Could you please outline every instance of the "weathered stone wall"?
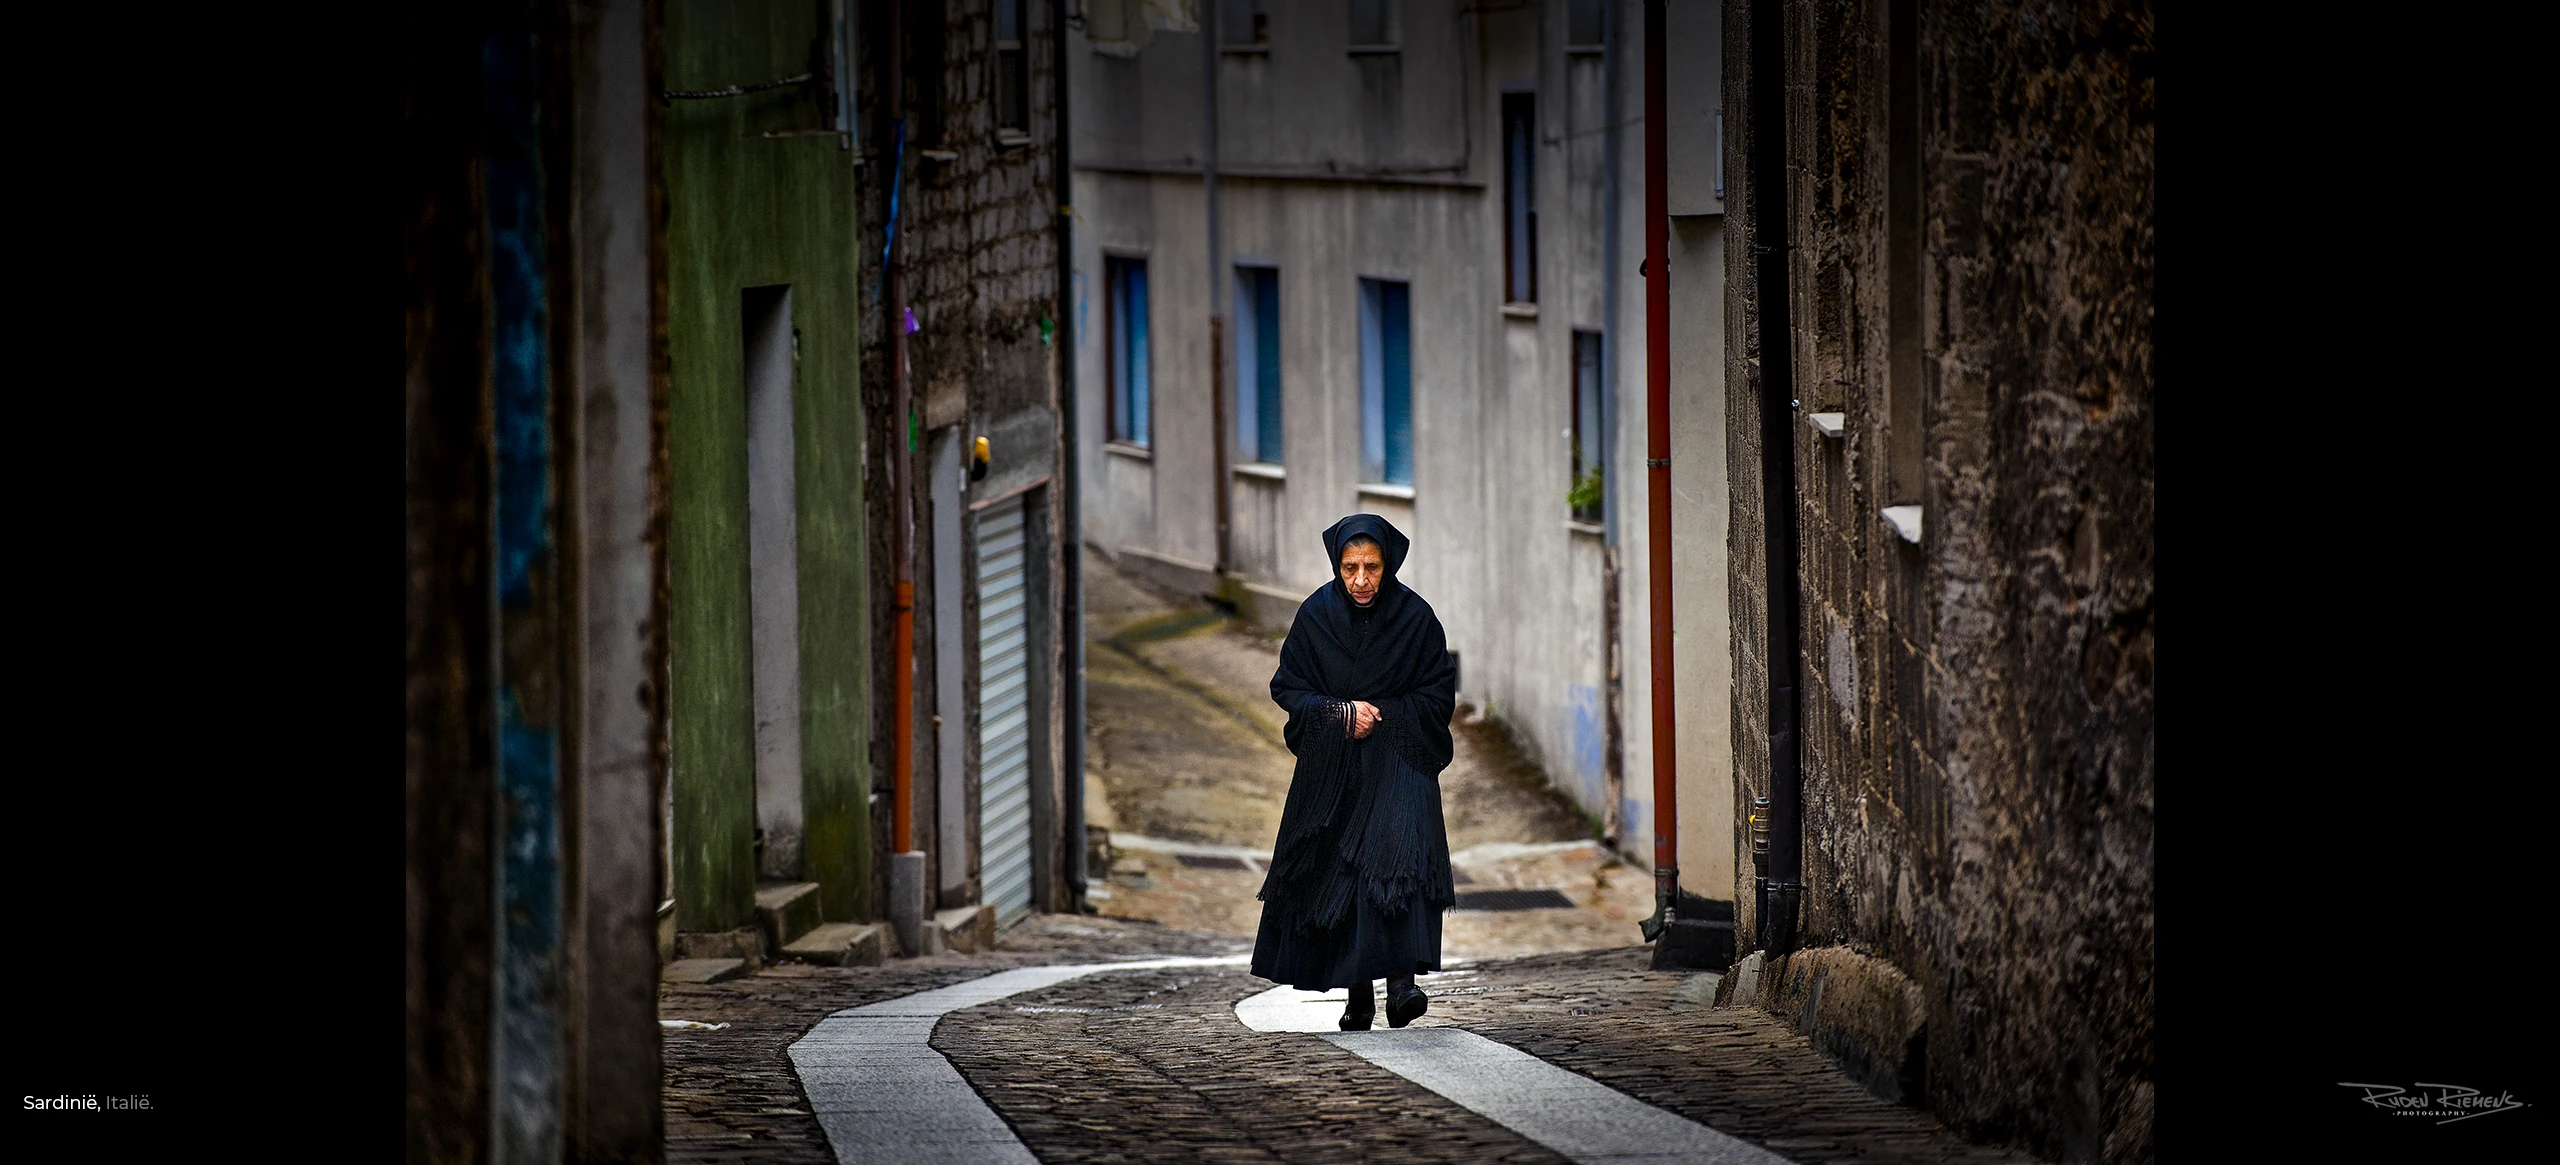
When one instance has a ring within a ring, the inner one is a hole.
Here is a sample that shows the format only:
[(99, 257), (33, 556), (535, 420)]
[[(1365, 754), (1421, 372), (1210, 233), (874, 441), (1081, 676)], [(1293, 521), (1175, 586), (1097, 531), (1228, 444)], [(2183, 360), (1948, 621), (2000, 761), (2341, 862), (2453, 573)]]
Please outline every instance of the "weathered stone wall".
[[(1731, 382), (1755, 385), (1764, 351), (1751, 264), (1786, 258), (1799, 413), (1844, 412), (1843, 438), (1794, 425), (1802, 603), (1805, 946), (1847, 945), (1888, 958), (1918, 983), (1927, 1001), (1926, 1099), (1956, 1126), (2071, 1162), (2151, 1159), (2152, 862), (2151, 17), (2147, 1), (2090, 5), (2022, 2), (1919, 12), (1923, 540), (1905, 544), (1878, 515), (1898, 501), (1890, 483), (1887, 4), (1873, 0), (1728, 4), (1727, 109), (1742, 108), (1726, 161), (1739, 180), (1731, 263)], [(1757, 395), (1730, 392), (1738, 798), (1745, 803), (1767, 783), (1767, 660)], [(1785, 118), (1788, 238), (1751, 237), (1750, 141)], [(1752, 17), (1785, 20), (1786, 109), (1749, 109)]]
[[(961, 424), (965, 436), (987, 435), (993, 449), (990, 476), (969, 486), (972, 499), (1056, 472), (1057, 286), (1055, 151), (1053, 8), (1046, 0), (1025, 0), (1028, 114), (1020, 135), (998, 133), (994, 0), (904, 0), (906, 96), (909, 130), (903, 204), (907, 297), (920, 329), (909, 337), (910, 391), (925, 432)], [(890, 460), (906, 443), (892, 410), (887, 297), (881, 273), (894, 160), (886, 108), (887, 5), (864, 5), (859, 81), (863, 133), (861, 221), (866, 436), (874, 510), (874, 594), (893, 596), (895, 579)], [(934, 545), (928, 436), (912, 452), (917, 601), (914, 846), (930, 851), (936, 846), (935, 620), (968, 614), (933, 610), (932, 565), (938, 553), (963, 554), (967, 548)], [(891, 661), (883, 651), (874, 719), (875, 754), (885, 767), (892, 751)], [(873, 604), (876, 643), (891, 643), (893, 605)], [(887, 853), (889, 818), (884, 799), (875, 844)], [(1037, 546), (1056, 578), (1054, 539)], [(1053, 738), (1059, 718), (1054, 695), (1047, 719)], [(964, 585), (964, 607), (974, 605), (974, 586)], [(965, 736), (974, 757), (975, 724)]]

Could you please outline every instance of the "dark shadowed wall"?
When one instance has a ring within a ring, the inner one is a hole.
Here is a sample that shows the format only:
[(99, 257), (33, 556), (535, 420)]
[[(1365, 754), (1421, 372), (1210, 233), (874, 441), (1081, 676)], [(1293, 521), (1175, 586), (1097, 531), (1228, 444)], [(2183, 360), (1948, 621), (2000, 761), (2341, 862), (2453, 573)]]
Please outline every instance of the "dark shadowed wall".
[[(1737, 802), (1769, 792), (1771, 581), (1763, 536), (1773, 507), (1791, 507), (1799, 527), (1804, 947), (1847, 946), (1892, 961), (1926, 996), (1925, 1100), (1957, 1127), (2067, 1161), (2149, 1161), (2152, 1151), (2153, 789), (2152, 96), (2150, 4), (2003, 2), (1957, 8), (1876, 0), (1731, 0), (1725, 5), (1730, 217), (1728, 349)], [(1767, 367), (1784, 359), (1793, 372), (1794, 495), (1764, 496), (1761, 387)], [(1783, 133), (1783, 213), (1760, 217), (1756, 145)], [(1789, 336), (1773, 337), (1756, 265), (1787, 263)], [(1919, 540), (1905, 540), (1881, 511), (1917, 505)], [(1751, 885), (1747, 837), (1737, 817), (1738, 882)], [(1753, 53), (1754, 34), (1774, 20), (1777, 52)], [(1813, 413), (1841, 413), (1842, 435), (1825, 437)], [(1774, 108), (1754, 78), (1781, 69)], [(1742, 933), (1758, 930), (1746, 892)]]

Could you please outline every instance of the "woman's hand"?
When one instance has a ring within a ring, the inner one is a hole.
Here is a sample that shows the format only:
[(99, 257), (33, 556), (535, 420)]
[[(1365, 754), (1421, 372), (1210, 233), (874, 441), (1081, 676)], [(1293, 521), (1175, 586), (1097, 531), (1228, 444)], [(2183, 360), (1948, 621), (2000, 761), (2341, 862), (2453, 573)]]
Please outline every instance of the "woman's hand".
[(1383, 721), (1383, 713), (1374, 705), (1365, 701), (1351, 701), (1350, 706), (1353, 718), (1352, 735), (1354, 739), (1364, 739), (1370, 735), (1375, 725)]

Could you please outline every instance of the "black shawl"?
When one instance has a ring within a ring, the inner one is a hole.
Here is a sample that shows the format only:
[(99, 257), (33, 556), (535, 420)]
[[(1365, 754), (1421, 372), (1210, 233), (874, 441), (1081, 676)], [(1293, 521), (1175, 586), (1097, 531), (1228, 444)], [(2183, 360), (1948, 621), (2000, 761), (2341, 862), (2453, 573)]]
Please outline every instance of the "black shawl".
[[(1407, 538), (1377, 514), (1355, 514), (1339, 521), (1323, 535), (1335, 577), (1303, 602), (1285, 642), (1271, 688), (1274, 701), (1289, 714), (1284, 739), (1298, 760), (1261, 898), (1293, 934), (1329, 929), (1347, 918), (1356, 892), (1383, 913), (1397, 917), (1415, 906), (1442, 910), (1455, 903), (1443, 831), (1401, 806), (1380, 806), (1376, 792), (1387, 785), (1396, 758), (1435, 778), (1452, 760), (1451, 718), (1457, 677), (1441, 624), (1428, 603), (1397, 579), (1409, 546)], [(1384, 569), (1378, 595), (1369, 608), (1357, 607), (1339, 580), (1344, 544), (1362, 533), (1379, 542)], [(1348, 736), (1342, 704), (1363, 700), (1381, 709), (1384, 719), (1364, 742)]]

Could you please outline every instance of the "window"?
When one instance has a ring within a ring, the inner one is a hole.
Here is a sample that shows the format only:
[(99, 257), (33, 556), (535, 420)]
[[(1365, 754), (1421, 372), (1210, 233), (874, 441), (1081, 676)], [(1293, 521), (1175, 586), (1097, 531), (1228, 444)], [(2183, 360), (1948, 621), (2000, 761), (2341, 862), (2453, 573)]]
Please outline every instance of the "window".
[(1269, 40), (1268, 0), (1220, 0), (1220, 39), (1223, 47), (1242, 48), (1265, 46)]
[(1575, 330), (1572, 387), (1572, 477), (1568, 495), (1574, 521), (1596, 524), (1604, 520), (1604, 500), (1602, 404), (1606, 381), (1602, 378), (1604, 352), (1601, 333)]
[(1106, 319), (1108, 374), (1111, 398), (1110, 438), (1114, 440), (1146, 447), (1150, 440), (1150, 373), (1146, 261), (1136, 258), (1106, 257)]
[(1410, 352), (1409, 284), (1364, 278), (1360, 282), (1359, 310), (1362, 357), (1363, 428), (1363, 482), (1412, 486), (1412, 424)]
[(1567, 22), (1566, 45), (1568, 49), (1596, 49), (1604, 47), (1606, 0), (1569, 0), (1567, 7)]
[(1383, 47), (1399, 45), (1401, 41), (1401, 0), (1350, 0), (1348, 44), (1354, 47)]
[(995, 47), (997, 56), (995, 106), (999, 131), (1014, 131), (1018, 134), (1027, 134), (1029, 123), (1025, 0), (997, 0), (995, 7)]
[(1236, 328), (1233, 336), (1237, 398), (1235, 442), (1238, 456), (1246, 461), (1279, 464), (1283, 461), (1283, 444), (1278, 273), (1272, 268), (1239, 266), (1235, 278)]
[(1512, 303), (1534, 303), (1537, 297), (1536, 270), (1537, 241), (1534, 173), (1535, 127), (1535, 94), (1511, 93), (1501, 96), (1504, 132), (1505, 300)]

